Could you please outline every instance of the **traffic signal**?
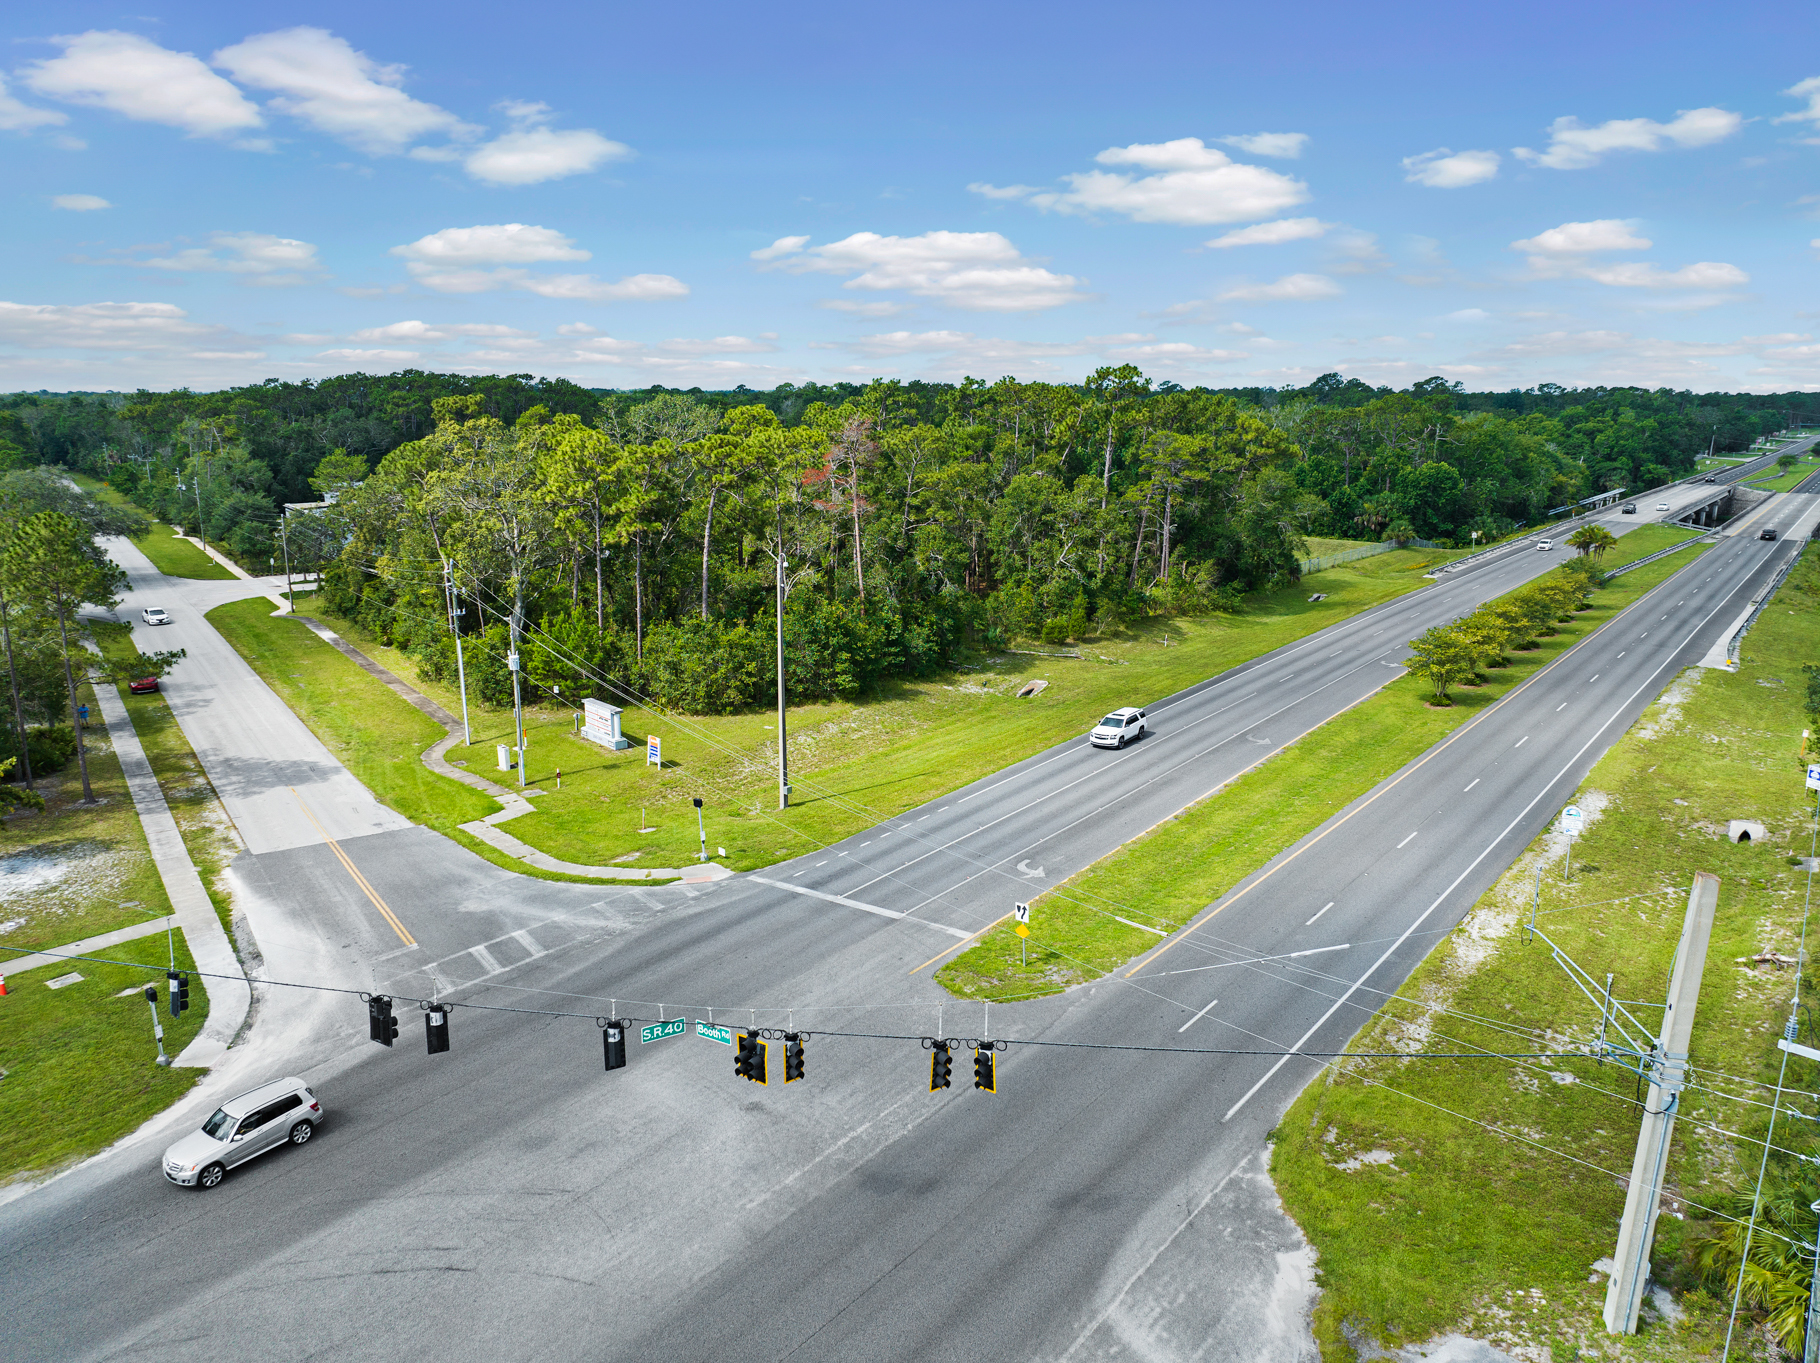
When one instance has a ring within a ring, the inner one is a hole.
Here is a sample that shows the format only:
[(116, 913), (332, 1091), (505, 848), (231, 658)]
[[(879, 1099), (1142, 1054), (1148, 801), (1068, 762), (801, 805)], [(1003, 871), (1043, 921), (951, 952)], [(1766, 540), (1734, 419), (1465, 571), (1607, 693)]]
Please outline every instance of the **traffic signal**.
[(603, 1028), (604, 1068), (608, 1072), (626, 1066), (625, 1032), (627, 1024), (624, 1019), (608, 1019)]
[(786, 1032), (784, 1037), (785, 1045), (784, 1051), (785, 1065), (784, 1083), (788, 1083), (805, 1077), (804, 1048), (800, 1033)]
[(173, 1018), (179, 1018), (189, 1007), (189, 980), (187, 972), (168, 971), (167, 976), (167, 989), (170, 1012)]
[(438, 1004), (431, 1004), (425, 1012), (426, 1028), (427, 1053), (431, 1055), (448, 1052), (450, 1048), (448, 1013), (445, 1006)]
[(952, 1064), (949, 1041), (944, 1040), (935, 1040), (932, 1046), (932, 1063), (930, 1085), (930, 1092), (936, 1092), (950, 1087), (950, 1075)]
[(982, 1041), (976, 1051), (974, 1063), (974, 1088), (996, 1094), (995, 1069), (995, 1058), (991, 1043)]
[(397, 1019), (393, 1015), (393, 999), (389, 996), (373, 996), (368, 998), (369, 1014), (369, 1034), (371, 1040), (390, 1047), (398, 1036), (399, 1026)]
[(735, 1071), (737, 1076), (768, 1086), (766, 1067), (767, 1044), (753, 1032), (741, 1032), (736, 1037)]

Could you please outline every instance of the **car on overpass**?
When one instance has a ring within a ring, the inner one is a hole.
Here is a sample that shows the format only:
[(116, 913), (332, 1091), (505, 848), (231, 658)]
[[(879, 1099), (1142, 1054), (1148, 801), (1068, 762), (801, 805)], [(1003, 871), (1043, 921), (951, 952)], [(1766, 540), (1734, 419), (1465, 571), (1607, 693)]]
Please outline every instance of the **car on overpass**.
[(1656, 505), (1656, 511), (1661, 512), (1666, 512), (1671, 509), (1669, 503), (1665, 502), (1661, 502)]
[(1621, 514), (1637, 514), (1637, 504), (1634, 502), (1630, 502), (1623, 505), (1621, 509)]

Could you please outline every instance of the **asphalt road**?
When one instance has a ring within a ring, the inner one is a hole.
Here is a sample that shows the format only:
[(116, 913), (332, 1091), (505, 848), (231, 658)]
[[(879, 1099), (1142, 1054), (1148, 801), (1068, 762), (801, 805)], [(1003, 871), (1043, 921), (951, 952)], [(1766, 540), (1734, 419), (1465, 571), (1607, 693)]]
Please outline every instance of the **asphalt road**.
[[(293, 1009), (298, 1040), (287, 1068), (311, 1074), (331, 1112), (319, 1143), (267, 1157), (203, 1197), (164, 1186), (149, 1137), (0, 1209), (2, 1357), (136, 1357), (179, 1345), (189, 1357), (259, 1356), (277, 1338), (360, 1359), (414, 1351), (503, 1358), (1298, 1358), (1310, 1259), (1262, 1176), (1263, 1136), (1319, 1062), (1275, 1053), (1336, 1048), (1567, 800), (1586, 770), (1683, 665), (1702, 656), (1797, 543), (1750, 539), (1747, 527), (1277, 860), (1130, 973), (1051, 999), (986, 1010), (949, 1001), (915, 968), (1020, 898), (1067, 875), (1396, 675), (1403, 640), (1515, 585), (1563, 554), (1511, 550), (1153, 707), (1155, 734), (1120, 755), (1070, 743), (809, 858), (713, 886), (617, 891), (522, 880), (416, 829), (337, 842), (420, 946), (403, 946), (327, 844), (246, 853), (237, 865), (260, 941), (314, 948), (317, 978), (412, 986), (442, 973), (458, 1001), (576, 1014), (453, 1012), (454, 1052), (426, 1058), (408, 1027), (397, 1052), (366, 1045), (359, 1002), (325, 994)], [(763, 1089), (734, 1080), (727, 1050), (696, 1036), (634, 1046), (629, 1069), (602, 1075), (595, 1015), (617, 1011), (810, 1028), (808, 1083)], [(1175, 1055), (1011, 1045), (996, 1096), (967, 1091), (970, 1052), (957, 1056), (955, 1089), (933, 1097), (917, 1036), (935, 1034), (1163, 1046)]]

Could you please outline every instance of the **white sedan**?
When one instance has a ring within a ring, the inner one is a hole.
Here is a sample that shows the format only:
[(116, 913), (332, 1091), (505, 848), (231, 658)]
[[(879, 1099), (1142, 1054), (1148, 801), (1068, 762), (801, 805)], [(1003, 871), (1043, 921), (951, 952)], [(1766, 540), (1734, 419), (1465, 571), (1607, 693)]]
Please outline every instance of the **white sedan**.
[(148, 625), (162, 625), (171, 623), (171, 619), (165, 609), (160, 607), (144, 607), (141, 612), (142, 621)]

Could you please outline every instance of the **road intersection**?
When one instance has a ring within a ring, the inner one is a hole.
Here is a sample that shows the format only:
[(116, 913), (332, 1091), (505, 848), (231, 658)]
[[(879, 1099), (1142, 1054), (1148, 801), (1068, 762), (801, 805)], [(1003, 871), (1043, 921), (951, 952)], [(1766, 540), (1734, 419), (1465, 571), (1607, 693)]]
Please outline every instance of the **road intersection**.
[[(0, 1210), (16, 1356), (130, 1357), (178, 1337), (195, 1357), (229, 1357), (297, 1332), (353, 1358), (424, 1349), (519, 1358), (1299, 1358), (1312, 1258), (1276, 1205), (1263, 1165), (1266, 1132), (1320, 1061), (1281, 1052), (1336, 1050), (1570, 796), (1595, 760), (1682, 667), (1698, 659), (1812, 527), (1820, 497), (1776, 497), (1777, 543), (1734, 532), (1551, 666), (1315, 830), (1130, 969), (1062, 996), (992, 1009), (948, 999), (917, 966), (1398, 676), (1406, 639), (1519, 585), (1569, 552), (1512, 549), (1151, 706), (1153, 736), (1118, 754), (1071, 742), (813, 854), (716, 885), (625, 889), (531, 881), (500, 870), (422, 828), (376, 827), (332, 758), (284, 736), (296, 722), (200, 618), (186, 586), (134, 577), (199, 626), (195, 643), (162, 628), (157, 644), (194, 649), (171, 689), (192, 744), (256, 829), (235, 868), (266, 976), (529, 1010), (454, 1009), (452, 1054), (424, 1057), (410, 1028), (393, 1053), (365, 1043), (364, 1008), (346, 996), (263, 989), (285, 1041), (256, 1025), (258, 1058), (313, 1077), (331, 1112), (322, 1143), (257, 1163), (210, 1197), (184, 1198), (155, 1178), (148, 1138)], [(693, 1037), (635, 1047), (629, 1069), (602, 1075), (595, 1017), (615, 1012), (810, 1029), (807, 1083), (754, 1089), (734, 1080), (725, 1048)], [(1173, 1055), (1014, 1045), (1002, 1058), (999, 1095), (956, 1089), (930, 1096), (920, 1035), (1162, 1047)], [(301, 759), (333, 821), (314, 831), (271, 794)], [(1684, 507), (1703, 490), (1690, 484), (1660, 497)], [(1615, 534), (1639, 518), (1602, 516)]]

